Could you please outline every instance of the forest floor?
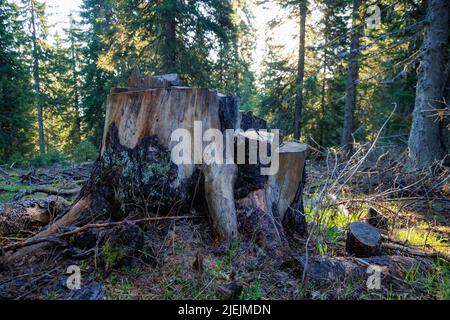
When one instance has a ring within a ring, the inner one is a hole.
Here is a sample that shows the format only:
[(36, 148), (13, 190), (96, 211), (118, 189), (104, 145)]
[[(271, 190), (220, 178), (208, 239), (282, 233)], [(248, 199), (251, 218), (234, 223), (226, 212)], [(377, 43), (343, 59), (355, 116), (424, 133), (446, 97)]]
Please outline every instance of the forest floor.
[[(356, 156), (349, 161), (343, 162), (329, 154), (324, 160), (309, 160), (307, 164), (307, 180), (304, 192), (306, 217), (309, 224), (309, 239), (296, 239), (292, 252), (292, 259), (281, 264), (271, 258), (251, 239), (246, 238), (226, 246), (217, 246), (212, 237), (212, 231), (206, 218), (199, 214), (197, 219), (173, 220), (152, 222), (144, 227), (144, 248), (139, 256), (129, 257), (106, 246), (85, 251), (63, 246), (64, 250), (56, 248), (3, 269), (0, 275), (0, 298), (7, 299), (271, 299), (450, 299), (450, 263), (444, 258), (450, 256), (450, 195), (449, 168), (438, 164), (434, 169), (404, 174), (402, 170), (403, 158), (379, 152), (376, 157)], [(43, 229), (48, 221), (41, 223), (23, 218), (26, 206), (40, 207), (54, 205), (55, 197), (48, 201), (50, 195), (73, 202), (77, 192), (89, 176), (90, 164), (78, 165), (61, 165), (35, 170), (0, 167), (0, 247), (23, 240)], [(369, 207), (373, 207), (389, 220), (389, 227), (383, 234), (385, 243), (393, 244), (394, 248), (386, 246), (383, 251), (386, 256), (405, 256), (419, 262), (417, 267), (403, 270), (388, 279), (384, 276), (381, 287), (372, 290), (367, 286), (368, 275), (357, 278), (340, 276), (317, 280), (305, 272), (300, 257), (321, 257), (365, 265), (367, 261), (349, 256), (345, 249), (346, 229), (351, 222), (365, 220)], [(81, 271), (81, 290), (67, 290), (68, 266), (78, 266)], [(68, 206), (68, 202), (63, 202), (61, 206)]]

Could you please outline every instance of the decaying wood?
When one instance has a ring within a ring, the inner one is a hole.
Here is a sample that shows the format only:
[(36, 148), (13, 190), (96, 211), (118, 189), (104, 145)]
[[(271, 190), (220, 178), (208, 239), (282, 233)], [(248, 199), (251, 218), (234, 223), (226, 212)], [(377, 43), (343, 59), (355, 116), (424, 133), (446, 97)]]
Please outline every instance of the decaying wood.
[(142, 219), (134, 220), (126, 220), (119, 222), (104, 223), (90, 224), (59, 234), (55, 234), (50, 236), (44, 237), (36, 237), (32, 239), (16, 243), (3, 247), (2, 249), (4, 252), (13, 251), (23, 248), (34, 246), (42, 243), (53, 242), (57, 241), (57, 240), (84, 232), (90, 229), (95, 229), (110, 228), (122, 225), (128, 223), (132, 223), (137, 224), (147, 222), (174, 220), (197, 219), (202, 217), (196, 216), (179, 216), (171, 217), (154, 217)]
[[(266, 227), (261, 238), (269, 239), (266, 243), (270, 247), (271, 239), (276, 236), (277, 246), (285, 244), (283, 222), (288, 220), (302, 226), (296, 230), (306, 230), (301, 199), (306, 146), (298, 143), (289, 143), (276, 150), (280, 159), (280, 172), (269, 179), (257, 170), (249, 174), (262, 183), (255, 190), (246, 190), (236, 199), (236, 186), (240, 186), (243, 166), (232, 163), (220, 164), (202, 164), (195, 152), (191, 157), (191, 164), (174, 164), (170, 158), (171, 149), (181, 141), (171, 141), (174, 130), (183, 129), (192, 136), (188, 144), (199, 140), (203, 151), (212, 143), (203, 141), (202, 134), (209, 129), (240, 129), (241, 119), (245, 119), (244, 128), (252, 121), (257, 126), (266, 124), (251, 115), (241, 115), (238, 110), (237, 99), (223, 95), (212, 89), (183, 87), (176, 74), (153, 77), (142, 77), (136, 68), (130, 79), (128, 88), (113, 88), (107, 100), (105, 126), (99, 157), (93, 167), (90, 177), (81, 190), (72, 208), (63, 216), (45, 230), (29, 240), (25, 246), (6, 247), (3, 251), (20, 250), (8, 255), (8, 261), (14, 261), (46, 245), (45, 239), (52, 239), (70, 226), (91, 224), (95, 220), (110, 220), (114, 223), (122, 221), (129, 216), (174, 215), (191, 210), (196, 198), (205, 200), (209, 217), (219, 241), (237, 239), (238, 229), (236, 201), (248, 196), (250, 192), (259, 190), (264, 202), (264, 210), (258, 207), (246, 208)], [(202, 186), (198, 191), (200, 177), (204, 180)], [(266, 138), (267, 144), (271, 142), (269, 133)], [(201, 122), (202, 132), (196, 125)], [(223, 141), (231, 143), (236, 141)]]
[(237, 175), (237, 166), (233, 164), (222, 165), (212, 164), (204, 168), (205, 184), (205, 197), (213, 223), (213, 226), (221, 239), (236, 239), (238, 231), (237, 224), (236, 209), (234, 201), (234, 186)]
[(398, 244), (392, 243), (384, 243), (383, 242), (382, 247), (386, 249), (405, 253), (414, 256), (432, 258), (439, 258), (450, 262), (450, 255), (437, 251), (429, 252), (412, 248)]
[[(368, 268), (378, 266), (382, 272), (383, 279), (387, 276), (396, 280), (404, 278), (408, 271), (414, 270), (424, 272), (430, 268), (430, 263), (424, 260), (401, 256), (377, 256), (366, 258), (355, 258), (333, 257), (320, 256), (312, 257), (301, 256), (297, 258), (298, 266), (302, 273), (306, 265), (308, 269), (306, 273), (311, 281), (334, 281), (339, 280), (343, 281), (349, 279), (359, 279), (366, 282), (369, 276)], [(305, 260), (309, 260), (307, 264)]]
[(378, 230), (374, 227), (366, 223), (362, 222), (353, 222), (349, 227), (347, 233), (346, 249), (348, 253), (356, 256), (357, 257), (367, 257), (376, 256), (381, 254), (381, 247), (382, 239), (381, 235)]
[(244, 234), (249, 235), (260, 247), (264, 248), (271, 257), (275, 258), (281, 263), (283, 258), (287, 257), (289, 245), (287, 244), (284, 230), (280, 221), (276, 219), (271, 211), (267, 209), (265, 194), (264, 190), (258, 190), (251, 192), (247, 197), (237, 200), (237, 206), (238, 217), (240, 228)]
[(381, 213), (372, 207), (370, 207), (368, 211), (367, 219), (367, 223), (380, 230), (388, 230), (389, 226), (389, 220)]
[(50, 196), (42, 199), (23, 200), (12, 203), (8, 203), (0, 206), (0, 236), (14, 235), (23, 231), (32, 229), (34, 226), (41, 225), (47, 225), (50, 221), (63, 214), (70, 208), (70, 203), (62, 197), (54, 196)]
[(303, 236), (307, 233), (301, 194), (302, 195), (304, 180), (304, 170), (306, 155), (306, 145), (294, 142), (288, 142), (274, 152), (278, 152), (279, 162), (279, 169), (276, 174), (269, 177), (265, 188), (268, 206), (277, 218), (284, 223), (292, 227)]

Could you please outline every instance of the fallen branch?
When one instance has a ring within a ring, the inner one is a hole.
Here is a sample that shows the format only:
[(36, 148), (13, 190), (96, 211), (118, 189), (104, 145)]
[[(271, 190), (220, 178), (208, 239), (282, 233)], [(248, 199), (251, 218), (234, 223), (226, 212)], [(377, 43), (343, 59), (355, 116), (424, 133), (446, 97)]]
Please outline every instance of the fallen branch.
[(404, 246), (399, 244), (391, 243), (383, 243), (382, 246), (383, 248), (391, 250), (395, 250), (399, 251), (415, 256), (417, 256), (429, 258), (439, 258), (447, 261), (450, 262), (450, 255), (437, 251), (432, 252), (428, 252)]
[(55, 242), (59, 239), (77, 234), (85, 231), (91, 229), (111, 228), (117, 226), (121, 225), (125, 223), (139, 223), (155, 221), (174, 220), (180, 220), (202, 218), (202, 216), (169, 216), (167, 217), (152, 217), (143, 219), (135, 220), (125, 220), (118, 222), (105, 223), (93, 224), (89, 224), (82, 227), (77, 228), (58, 235), (53, 235), (48, 237), (38, 238), (28, 240), (6, 246), (1, 249), (4, 252), (14, 251), (23, 248), (46, 242)]
[(0, 167), (0, 173), (7, 177), (11, 176), (9, 174), (9, 173)]
[[(74, 189), (69, 189), (55, 190), (44, 188), (33, 188), (35, 189), (25, 190), (19, 191), (13, 198), (8, 201), (9, 203), (17, 201), (24, 197), (28, 195), (31, 195), (37, 193), (45, 193), (49, 195), (64, 196), (72, 196), (76, 195), (82, 190), (78, 188)], [(9, 190), (4, 188), (0, 188), (0, 192), (12, 192)]]

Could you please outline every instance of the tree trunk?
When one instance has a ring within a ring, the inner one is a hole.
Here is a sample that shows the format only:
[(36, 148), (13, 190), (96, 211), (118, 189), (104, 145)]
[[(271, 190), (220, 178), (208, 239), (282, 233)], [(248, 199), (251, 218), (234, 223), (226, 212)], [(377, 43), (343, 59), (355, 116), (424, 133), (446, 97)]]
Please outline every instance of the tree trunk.
[[(212, 143), (203, 141), (205, 130), (216, 129), (223, 134), (226, 129), (240, 129), (241, 117), (238, 111), (237, 98), (224, 96), (212, 89), (173, 86), (180, 82), (172, 75), (142, 78), (137, 68), (129, 80), (129, 88), (113, 88), (108, 98), (103, 140), (99, 157), (95, 164), (89, 180), (82, 189), (75, 204), (68, 213), (35, 238), (45, 237), (60, 232), (69, 226), (86, 224), (94, 220), (122, 221), (126, 218), (185, 214), (193, 209), (208, 216), (219, 241), (237, 239), (239, 225), (246, 224), (255, 233), (260, 233), (268, 251), (279, 257), (280, 248), (287, 250), (287, 246), (281, 244), (286, 242), (282, 225), (288, 226), (302, 235), (306, 232), (306, 222), (304, 218), (301, 198), (306, 146), (292, 141), (271, 153), (278, 157), (280, 170), (270, 177), (265, 176), (259, 171), (247, 171), (248, 175), (242, 173), (248, 169), (247, 165), (236, 164), (236, 155), (223, 164), (204, 163), (204, 152), (217, 145), (217, 139)], [(172, 133), (178, 129), (185, 129), (184, 134), (180, 136), (194, 154), (183, 149), (183, 155), (192, 161), (188, 164), (175, 164), (171, 155), (176, 154), (181, 141), (172, 141)], [(236, 207), (244, 205), (246, 213), (256, 214), (263, 227), (248, 220), (248, 215), (242, 215), (239, 222)], [(263, 135), (250, 131), (242, 134), (249, 140), (258, 139), (272, 144), (271, 134)], [(44, 245), (39, 244), (21, 250), (9, 256), (10, 261), (21, 257)], [(245, 183), (244, 176), (260, 182), (252, 189), (236, 191), (238, 187)], [(223, 145), (230, 143), (232, 148), (237, 148), (234, 136), (225, 136)], [(261, 203), (251, 201), (253, 191), (260, 194)], [(255, 167), (263, 167), (258, 161)], [(198, 145), (200, 149), (200, 155), (196, 149)], [(273, 234), (279, 235), (275, 240)]]
[(357, 99), (357, 87), (359, 68), (359, 29), (357, 25), (359, 9), (361, 4), (361, 0), (353, 0), (353, 18), (351, 38), (351, 45), (350, 50), (348, 71), (346, 89), (345, 111), (343, 131), (342, 135), (341, 146), (345, 154), (349, 155), (353, 153), (353, 139), (352, 134), (354, 126), (354, 122)]
[(162, 67), (161, 69), (162, 73), (171, 73), (176, 72), (177, 51), (176, 36), (176, 29), (175, 8), (171, 8), (176, 5), (173, 1), (169, 1), (168, 7), (164, 11), (162, 16), (163, 22), (163, 27), (162, 34), (163, 32), (162, 54), (161, 52)]
[(40, 81), (39, 51), (40, 51), (37, 43), (36, 24), (34, 2), (32, 1), (30, 2), (31, 18), (32, 35), (33, 51), (33, 69), (34, 87), (36, 96), (38, 117), (39, 144), (40, 152), (41, 155), (45, 154), (45, 142), (44, 133), (43, 112), (43, 108), (41, 96)]
[(294, 135), (294, 139), (299, 140), (301, 136), (301, 121), (303, 105), (303, 83), (304, 79), (305, 57), (305, 31), (306, 23), (307, 7), (307, 3), (300, 3), (300, 20), (299, 43), (298, 62), (298, 66), (296, 84), (296, 97), (295, 112)]
[(76, 64), (77, 60), (74, 40), (75, 39), (71, 38), (71, 58), (73, 83), (74, 95), (74, 101), (75, 123), (75, 139), (74, 139), (76, 144), (80, 144), (81, 142), (81, 122), (79, 106), (79, 98), (78, 81), (76, 68)]
[(432, 164), (435, 160), (442, 160), (443, 150), (440, 134), (440, 124), (438, 120), (438, 110), (443, 108), (445, 77), (445, 66), (447, 61), (448, 49), (449, 26), (448, 22), (449, 16), (449, 2), (446, 0), (429, 0), (427, 16), (428, 23), (422, 47), (422, 60), (417, 87), (415, 107), (413, 113), (412, 125), (409, 140), (409, 169), (414, 170), (421, 169)]
[[(325, 122), (326, 114), (325, 116), (326, 104), (326, 98), (327, 80), (328, 58), (328, 50), (326, 46), (324, 48), (323, 65), (323, 69), (322, 90), (320, 108), (321, 108), (319, 133), (319, 145), (322, 146), (324, 145), (325, 126)], [(326, 13), (325, 20), (325, 30), (329, 29), (329, 15), (330, 14)], [(325, 38), (326, 43), (328, 41), (327, 36)]]
[[(447, 66), (447, 74), (446, 85), (444, 89), (445, 102), (445, 106), (446, 110), (445, 109), (443, 120), (441, 123), (441, 137), (444, 149), (444, 155), (450, 154), (450, 59), (448, 59)], [(450, 157), (446, 156), (445, 166), (450, 166)], [(449, 20), (448, 25), (450, 29), (450, 12), (449, 14)]]

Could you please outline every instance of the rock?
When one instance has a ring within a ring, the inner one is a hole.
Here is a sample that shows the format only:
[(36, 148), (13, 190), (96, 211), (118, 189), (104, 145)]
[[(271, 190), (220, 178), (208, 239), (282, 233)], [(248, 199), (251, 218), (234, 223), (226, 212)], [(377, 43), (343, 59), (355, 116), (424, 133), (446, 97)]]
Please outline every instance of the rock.
[(368, 215), (366, 221), (371, 225), (380, 230), (388, 230), (389, 224), (389, 220), (378, 211), (374, 208), (370, 207), (368, 211)]
[(349, 227), (347, 233), (346, 250), (348, 253), (357, 257), (367, 257), (376, 256), (381, 254), (381, 246), (382, 238), (380, 232), (374, 227), (366, 223), (362, 222), (353, 222)]

